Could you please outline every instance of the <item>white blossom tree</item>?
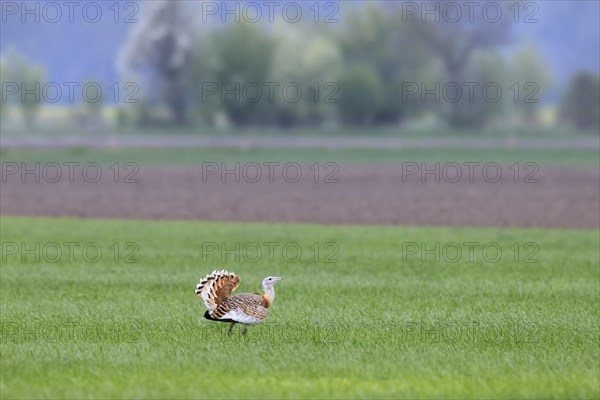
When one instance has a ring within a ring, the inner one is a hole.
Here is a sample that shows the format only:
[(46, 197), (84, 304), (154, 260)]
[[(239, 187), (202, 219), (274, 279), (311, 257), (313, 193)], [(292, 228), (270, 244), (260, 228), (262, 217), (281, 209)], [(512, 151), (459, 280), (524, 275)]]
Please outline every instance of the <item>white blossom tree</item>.
[(192, 47), (192, 41), (194, 34), (193, 13), (192, 4), (176, 0), (157, 0), (144, 2), (145, 8), (139, 22), (130, 32), (127, 40), (120, 52), (118, 66), (122, 74), (130, 74), (134, 72), (150, 73), (161, 85), (172, 120), (176, 124), (181, 125), (186, 122), (186, 101), (184, 76), (187, 63)]

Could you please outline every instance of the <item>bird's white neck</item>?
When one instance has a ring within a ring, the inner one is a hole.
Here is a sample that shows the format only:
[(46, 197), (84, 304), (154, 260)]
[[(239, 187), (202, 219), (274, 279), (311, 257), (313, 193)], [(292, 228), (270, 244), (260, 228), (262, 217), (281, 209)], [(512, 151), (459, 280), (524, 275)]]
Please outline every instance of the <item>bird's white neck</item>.
[(275, 293), (274, 288), (273, 286), (269, 286), (263, 285), (264, 295), (268, 297), (270, 300), (270, 302), (273, 302), (275, 298)]

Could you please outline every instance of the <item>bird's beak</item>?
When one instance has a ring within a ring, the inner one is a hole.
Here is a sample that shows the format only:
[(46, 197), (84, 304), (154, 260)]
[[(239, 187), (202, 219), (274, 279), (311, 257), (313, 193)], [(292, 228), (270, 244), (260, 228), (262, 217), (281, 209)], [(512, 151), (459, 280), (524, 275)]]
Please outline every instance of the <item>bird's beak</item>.
[(274, 278), (277, 280), (275, 281), (280, 281), (284, 278), (278, 277)]

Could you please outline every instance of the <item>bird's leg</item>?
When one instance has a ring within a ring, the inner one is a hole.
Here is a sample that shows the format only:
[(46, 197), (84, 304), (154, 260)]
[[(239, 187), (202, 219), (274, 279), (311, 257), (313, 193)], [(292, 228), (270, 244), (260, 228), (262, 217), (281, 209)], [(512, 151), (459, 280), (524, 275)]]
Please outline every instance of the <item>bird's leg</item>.
[(234, 326), (236, 323), (237, 322), (231, 322), (230, 326), (227, 333), (229, 337), (230, 336), (232, 335), (232, 331)]
[(246, 336), (248, 331), (248, 325), (244, 325), (244, 329), (242, 333), (243, 336)]

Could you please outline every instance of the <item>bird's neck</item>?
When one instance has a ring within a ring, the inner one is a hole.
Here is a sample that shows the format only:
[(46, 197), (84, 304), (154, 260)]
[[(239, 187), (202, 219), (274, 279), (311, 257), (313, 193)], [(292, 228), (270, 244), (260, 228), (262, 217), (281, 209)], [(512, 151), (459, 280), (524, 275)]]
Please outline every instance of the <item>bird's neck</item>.
[(263, 298), (264, 297), (267, 304), (267, 307), (271, 305), (275, 298), (275, 292), (273, 287), (271, 286), (268, 287), (264, 286), (263, 288), (264, 292)]

